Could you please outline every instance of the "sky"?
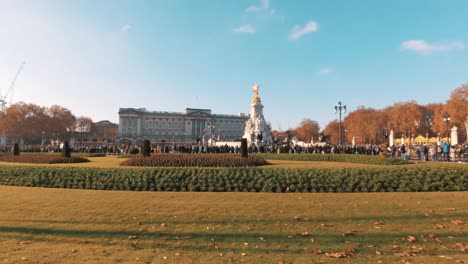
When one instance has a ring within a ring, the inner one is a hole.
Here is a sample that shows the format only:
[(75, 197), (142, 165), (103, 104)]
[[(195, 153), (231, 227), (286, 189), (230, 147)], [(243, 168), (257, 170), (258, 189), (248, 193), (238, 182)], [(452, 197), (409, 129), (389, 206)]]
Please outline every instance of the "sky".
[(89, 116), (95, 121), (106, 120), (118, 122), (118, 108), (145, 108), (151, 111), (183, 112), (187, 108), (211, 109), (214, 114), (249, 113), (253, 83), (259, 83), (265, 118), (274, 128), (283, 130), (296, 127), (305, 117), (317, 121), (322, 129), (331, 121), (339, 118), (334, 109), (340, 100), (351, 112), (361, 106), (382, 109), (395, 103), (415, 100), (418, 104), (443, 103), (450, 97), (450, 92), (468, 81), (468, 0), (395, 0), (389, 1), (367, 0), (156, 0), (149, 1), (137, 0), (120, 1), (96, 0), (65, 1), (61, 0), (0, 0), (0, 92), (4, 95), (21, 63), (26, 62), (15, 84), (12, 102), (26, 102), (48, 107), (57, 104), (70, 109), (75, 116)]

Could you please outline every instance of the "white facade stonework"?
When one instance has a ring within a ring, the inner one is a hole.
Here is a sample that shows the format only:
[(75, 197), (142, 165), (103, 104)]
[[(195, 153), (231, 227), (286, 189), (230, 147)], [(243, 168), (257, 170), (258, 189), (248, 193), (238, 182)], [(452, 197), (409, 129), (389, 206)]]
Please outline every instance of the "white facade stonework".
[(263, 109), (264, 107), (261, 102), (261, 98), (259, 96), (259, 85), (253, 84), (253, 90), (254, 94), (250, 108), (250, 112), (249, 119), (246, 121), (243, 138), (247, 139), (249, 145), (253, 144), (257, 145), (258, 143), (263, 144), (271, 144), (272, 140), (270, 128), (267, 125), (265, 119), (263, 115)]
[(120, 141), (127, 140), (131, 142), (138, 142), (140, 140), (149, 139), (151, 143), (172, 142), (180, 144), (184, 144), (196, 142), (202, 142), (211, 138), (228, 141), (238, 139), (242, 137), (244, 130), (244, 124), (248, 118), (245, 114), (231, 115), (226, 115), (212, 114), (210, 109), (199, 109), (187, 108), (185, 112), (172, 112), (148, 111), (144, 108), (119, 108), (119, 137)]

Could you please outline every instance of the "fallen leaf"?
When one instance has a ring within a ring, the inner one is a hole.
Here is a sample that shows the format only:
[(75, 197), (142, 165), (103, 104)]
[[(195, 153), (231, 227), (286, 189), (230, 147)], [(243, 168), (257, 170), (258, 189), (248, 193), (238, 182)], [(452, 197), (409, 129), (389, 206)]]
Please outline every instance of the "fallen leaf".
[(305, 237), (310, 235), (306, 230), (305, 232), (299, 233), (296, 235), (299, 236)]
[(459, 242), (455, 244), (458, 246), (459, 246), (461, 251), (465, 253), (468, 253), (468, 244), (464, 244), (464, 243)]
[(456, 208), (447, 208), (447, 211), (456, 211)]
[(246, 242), (242, 243), (246, 246), (248, 246), (250, 244)]
[(456, 225), (460, 225), (464, 224), (464, 222), (460, 220), (452, 220), (452, 223)]
[(347, 236), (354, 235), (354, 231), (353, 233), (352, 230), (348, 230), (350, 231), (347, 231), (343, 233), (342, 232), (342, 236)]
[(340, 252), (336, 253), (325, 253), (325, 256), (329, 257), (338, 258), (345, 258), (347, 256), (346, 252)]
[(418, 240), (416, 237), (412, 236), (408, 236), (407, 239), (407, 241), (411, 242), (414, 243), (412, 242), (417, 242)]
[(128, 239), (131, 240), (138, 239), (139, 237), (140, 236), (132, 235), (134, 236), (129, 236)]
[(320, 226), (323, 227), (332, 227), (334, 226), (329, 224), (323, 223), (321, 223)]
[(436, 224), (434, 228), (435, 229), (442, 229), (446, 227), (440, 224)]
[(377, 222), (373, 222), (373, 225), (383, 225), (383, 222), (379, 222), (375, 221)]
[(379, 251), (376, 251), (377, 256), (378, 255), (382, 255), (383, 254)]
[(319, 249), (313, 249), (312, 252), (313, 254), (318, 255), (324, 253)]

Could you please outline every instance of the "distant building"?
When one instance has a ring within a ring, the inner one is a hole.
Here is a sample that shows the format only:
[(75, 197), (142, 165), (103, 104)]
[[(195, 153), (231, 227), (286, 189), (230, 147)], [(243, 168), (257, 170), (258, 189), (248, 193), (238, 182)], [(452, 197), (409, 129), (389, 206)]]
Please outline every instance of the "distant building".
[(168, 142), (182, 144), (205, 141), (212, 137), (218, 140), (228, 141), (241, 138), (244, 132), (245, 123), (249, 117), (244, 114), (230, 115), (212, 114), (210, 109), (198, 109), (188, 108), (183, 112), (173, 112), (147, 111), (146, 108), (119, 108), (119, 141), (124, 144), (129, 143), (135, 143), (140, 144), (140, 141), (147, 139), (154, 143)]
[(72, 140), (72, 145), (77, 146), (94, 146), (111, 145), (115, 144), (117, 139), (118, 133), (119, 125), (111, 122), (107, 120), (103, 120), (98, 122), (92, 123), (89, 129), (87, 128), (83, 130), (83, 132), (78, 131), (73, 133)]

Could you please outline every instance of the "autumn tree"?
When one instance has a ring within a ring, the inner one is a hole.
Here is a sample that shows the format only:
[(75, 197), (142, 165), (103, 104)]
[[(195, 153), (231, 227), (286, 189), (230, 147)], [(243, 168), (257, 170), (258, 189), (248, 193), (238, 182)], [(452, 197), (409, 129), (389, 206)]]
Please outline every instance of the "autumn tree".
[(12, 105), (0, 113), (0, 130), (10, 139), (14, 141), (23, 141), (29, 144), (39, 144), (44, 136), (54, 139), (58, 139), (62, 140), (67, 139), (68, 133), (73, 126), (75, 118), (69, 109), (58, 106), (53, 106), (49, 108), (39, 106), (34, 104), (20, 102)]
[(433, 103), (425, 106), (426, 112), (425, 111), (426, 124), (428, 127), (427, 132), (429, 136), (444, 135), (444, 134), (446, 130), (446, 124), (443, 119), (446, 111), (445, 109), (445, 105), (440, 103)]
[(317, 121), (314, 121), (310, 119), (304, 119), (296, 128), (294, 132), (295, 132), (295, 136), (300, 140), (306, 142), (308, 142), (313, 138), (317, 139), (319, 135), (320, 127)]
[(360, 142), (373, 143), (380, 143), (384, 142), (383, 134), (383, 130), (386, 126), (386, 117), (384, 111), (380, 110), (376, 110), (371, 108), (359, 107), (358, 109), (348, 114), (348, 116), (344, 119), (343, 124), (346, 130), (345, 136), (347, 142), (351, 142), (353, 137), (358, 138)]
[(44, 130), (45, 132), (50, 138), (55, 139), (64, 140), (68, 139), (69, 133), (73, 131), (75, 126), (76, 118), (69, 109), (56, 105), (54, 105), (47, 109), (48, 118), (46, 127)]
[(395, 103), (394, 105), (383, 110), (388, 118), (388, 127), (394, 130), (396, 136), (399, 134), (408, 137), (412, 134), (417, 134), (418, 129), (421, 127), (424, 122), (424, 107), (418, 104), (414, 101), (404, 102)]
[(450, 121), (450, 127), (456, 126), (461, 129), (458, 130), (461, 134), (465, 141), (468, 141), (467, 137), (468, 133), (468, 84), (465, 84), (453, 90), (450, 97), (446, 104), (446, 110), (450, 116), (451, 120)]
[(28, 143), (36, 143), (40, 142), (41, 137), (47, 118), (44, 107), (32, 104), (28, 104), (23, 102), (20, 102), (12, 105), (0, 113), (0, 130), (9, 138), (14, 141), (18, 142), (22, 140)]
[(339, 134), (339, 124), (338, 120), (334, 120), (329, 123), (326, 126), (322, 133), (327, 137), (328, 137), (328, 141), (326, 142), (333, 144), (338, 144)]

